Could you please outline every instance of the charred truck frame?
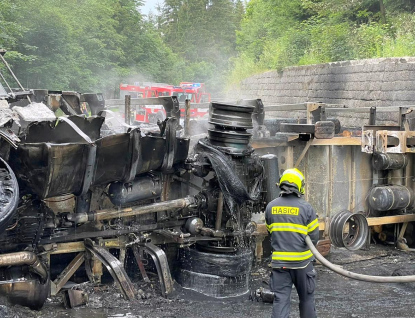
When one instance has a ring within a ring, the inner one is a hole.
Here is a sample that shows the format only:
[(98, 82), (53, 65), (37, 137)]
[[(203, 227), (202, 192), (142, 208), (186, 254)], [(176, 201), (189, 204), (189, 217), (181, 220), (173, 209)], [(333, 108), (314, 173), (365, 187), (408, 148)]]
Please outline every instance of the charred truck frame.
[[(74, 274), (81, 268), (89, 280), (96, 283), (101, 281), (104, 265), (126, 298), (133, 300), (137, 294), (124, 268), (124, 262), (128, 254), (134, 255), (138, 267), (144, 280), (148, 280), (144, 260), (150, 257), (159, 276), (162, 294), (169, 295), (173, 290), (172, 273), (183, 286), (218, 298), (248, 293), (249, 275), (253, 257), (252, 244), (255, 225), (251, 220), (252, 213), (263, 211), (262, 186), (264, 170), (261, 160), (249, 145), (254, 106), (242, 105), (214, 104), (210, 122), (212, 127), (207, 138), (198, 141), (192, 154), (189, 154), (190, 139), (184, 135), (179, 122), (180, 111), (176, 97), (164, 98), (168, 118), (157, 127), (138, 127), (123, 123), (116, 127), (110, 124), (114, 114), (101, 108), (100, 98), (67, 92), (25, 91), (2, 57), (9, 74), (21, 89), (10, 89), (6, 76), (2, 75), (8, 89), (2, 89), (3, 108), (10, 118), (2, 129), (1, 152), (2, 204), (0, 217), (0, 289), (14, 302), (34, 308), (41, 308), (49, 294), (56, 295)], [(92, 114), (98, 116), (86, 117), (81, 114), (81, 104), (86, 98)], [(69, 116), (56, 118), (54, 112), (58, 107)], [(39, 115), (39, 120), (33, 120), (33, 113)]]
[[(260, 100), (246, 100), (235, 103), (211, 103), (209, 121), (197, 123), (207, 127), (207, 137), (199, 139), (190, 150), (189, 122), (185, 119), (185, 129), (181, 128), (179, 104), (174, 96), (151, 102), (165, 104), (167, 118), (156, 127), (130, 125), (128, 106), (130, 101), (126, 99), (126, 122), (114, 125), (115, 114), (105, 109), (102, 96), (95, 94), (80, 94), (72, 92), (28, 91), (22, 87), (4, 59), (2, 50), (0, 55), (9, 75), (0, 74), (6, 88), (0, 87), (1, 124), (0, 167), (0, 290), (14, 302), (36, 309), (42, 307), (49, 294), (57, 295), (76, 272), (93, 283), (100, 283), (104, 266), (114, 279), (125, 298), (133, 300), (137, 294), (124, 268), (126, 256), (132, 255), (144, 281), (148, 279), (148, 263), (158, 274), (162, 294), (166, 296), (173, 292), (172, 276), (184, 287), (215, 297), (237, 296), (248, 292), (250, 271), (254, 259), (262, 256), (261, 240), (266, 236), (265, 227), (252, 221), (278, 193), (275, 183), (282, 169), (297, 166), (304, 171), (308, 180), (306, 194), (319, 213), (322, 240), (330, 237), (334, 245), (357, 249), (367, 243), (370, 225), (406, 222), (415, 220), (412, 210), (413, 201), (412, 180), (413, 173), (412, 140), (415, 135), (408, 124), (409, 108), (399, 108), (399, 124), (394, 126), (375, 126), (376, 110), (370, 109), (370, 125), (361, 130), (344, 130), (337, 119), (327, 119), (326, 112), (351, 111), (318, 103), (291, 105), (264, 106)], [(305, 119), (282, 118), (265, 119), (265, 111), (269, 112), (306, 111)], [(359, 211), (370, 211), (372, 215), (400, 213), (396, 216), (367, 218)], [(82, 102), (87, 104), (92, 117), (82, 116)], [(18, 83), (19, 89), (10, 89), (8, 78)], [(52, 113), (60, 108), (67, 116), (57, 117)], [(387, 229), (377, 229), (387, 237)]]

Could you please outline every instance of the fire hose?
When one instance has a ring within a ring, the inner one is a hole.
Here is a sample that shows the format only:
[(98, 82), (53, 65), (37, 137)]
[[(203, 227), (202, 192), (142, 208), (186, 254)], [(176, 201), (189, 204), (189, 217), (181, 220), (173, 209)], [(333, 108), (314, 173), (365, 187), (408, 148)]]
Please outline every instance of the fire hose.
[(305, 240), (307, 245), (318, 261), (324, 266), (328, 268), (336, 273), (349, 278), (362, 281), (378, 283), (400, 283), (415, 282), (415, 275), (401, 276), (376, 276), (360, 274), (348, 271), (342, 268), (341, 267), (330, 262), (322, 256), (312, 242), (309, 236), (306, 236)]

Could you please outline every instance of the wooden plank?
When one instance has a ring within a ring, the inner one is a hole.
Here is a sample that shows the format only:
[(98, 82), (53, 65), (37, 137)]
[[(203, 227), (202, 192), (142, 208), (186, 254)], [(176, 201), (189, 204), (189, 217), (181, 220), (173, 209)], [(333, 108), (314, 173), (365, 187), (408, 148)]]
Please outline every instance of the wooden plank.
[(415, 214), (408, 214), (406, 215), (398, 215), (381, 217), (377, 217), (367, 218), (368, 224), (370, 226), (388, 224), (411, 222), (415, 221)]
[(254, 149), (267, 148), (274, 147), (287, 146), (287, 141), (279, 140), (264, 139), (264, 140), (259, 139), (257, 140), (252, 140), (250, 144)]
[(314, 139), (313, 142), (313, 146), (321, 146), (330, 145), (337, 146), (352, 145), (361, 146), (361, 138), (359, 137), (334, 137), (331, 139)]
[[(49, 253), (50, 254), (63, 254), (68, 253), (81, 252), (85, 251), (84, 243), (82, 242), (72, 242), (68, 243), (57, 243)], [(46, 245), (49, 247), (50, 244)]]
[[(331, 139), (313, 139), (312, 145), (315, 146), (361, 146), (361, 137), (334, 137)], [(298, 139), (298, 134), (293, 136), (288, 136), (287, 141), (282, 140), (278, 140), (270, 138), (258, 139), (254, 139), (251, 141), (251, 145), (254, 149), (285, 146), (290, 142)]]
[(82, 264), (85, 260), (84, 256), (84, 252), (80, 252), (71, 262), (51, 284), (51, 295), (56, 295), (62, 288), (70, 278)]
[(288, 111), (303, 110), (307, 110), (307, 106), (306, 103), (301, 103), (297, 104), (288, 104), (270, 105), (264, 105), (264, 108), (266, 112), (273, 111)]
[[(415, 221), (415, 214), (409, 214), (405, 215), (399, 215), (380, 217), (371, 217), (367, 218), (368, 224), (370, 226), (389, 224), (402, 223), (411, 222)], [(265, 224), (258, 224), (257, 227), (257, 231), (253, 234), (256, 235), (267, 235), (268, 233), (267, 229)], [(319, 220), (319, 230), (321, 231), (325, 230), (326, 225), (324, 220)]]
[[(78, 242), (61, 243), (53, 244), (48, 244), (44, 246), (46, 250), (47, 250), (49, 254), (63, 254), (68, 253), (81, 252), (85, 251), (84, 241), (80, 241)], [(119, 238), (115, 238), (113, 239), (108, 239), (104, 240), (104, 244), (106, 248), (118, 248), (120, 247), (120, 243)]]

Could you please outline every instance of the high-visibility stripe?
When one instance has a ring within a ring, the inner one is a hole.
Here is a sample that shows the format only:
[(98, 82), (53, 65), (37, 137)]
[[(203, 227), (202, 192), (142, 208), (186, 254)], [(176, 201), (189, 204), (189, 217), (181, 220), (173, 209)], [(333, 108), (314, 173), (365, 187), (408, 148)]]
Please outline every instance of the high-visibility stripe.
[(268, 231), (271, 233), (274, 232), (294, 232), (299, 233), (305, 235), (307, 235), (307, 232), (303, 230), (300, 230), (292, 228), (274, 228)]
[(308, 229), (307, 226), (301, 225), (302, 224), (292, 223), (273, 223), (269, 225), (269, 227), (278, 226), (291, 226), (300, 228), (306, 230)]
[(272, 257), (273, 260), (279, 260), (294, 261), (298, 261), (305, 260), (312, 257), (313, 255), (310, 250), (308, 250), (304, 252), (273, 252)]
[(312, 232), (312, 231), (318, 227), (319, 227), (319, 223), (317, 217), (315, 220), (308, 224), (307, 229), (308, 227), (308, 233)]
[(309, 250), (305, 250), (307, 251), (297, 252), (282, 251), (278, 252), (280, 251), (275, 251), (274, 250), (273, 255), (298, 255), (296, 256), (309, 254), (312, 252)]
[(268, 227), (268, 231), (271, 233), (275, 231), (281, 231), (296, 232), (302, 234), (307, 235), (307, 227), (305, 226), (293, 223), (273, 223), (266, 227)]

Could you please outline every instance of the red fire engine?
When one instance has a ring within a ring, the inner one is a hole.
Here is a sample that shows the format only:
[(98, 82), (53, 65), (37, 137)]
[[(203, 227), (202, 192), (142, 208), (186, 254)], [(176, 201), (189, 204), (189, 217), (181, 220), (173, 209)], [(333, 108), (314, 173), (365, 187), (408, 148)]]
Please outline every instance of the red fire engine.
[[(134, 83), (134, 85), (120, 84), (120, 98), (124, 99), (125, 95), (131, 95), (132, 98), (144, 98), (170, 96), (177, 96), (181, 107), (181, 113), (184, 114), (184, 103), (186, 99), (189, 99), (191, 104), (209, 103), (211, 99), (210, 93), (207, 93), (203, 83), (182, 82), (179, 86), (159, 83)], [(135, 121), (155, 123), (158, 120), (164, 120), (166, 116), (162, 105), (140, 105), (135, 110)], [(191, 118), (195, 119), (202, 117), (208, 113), (208, 104), (206, 107), (200, 108), (190, 108)]]

